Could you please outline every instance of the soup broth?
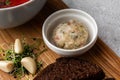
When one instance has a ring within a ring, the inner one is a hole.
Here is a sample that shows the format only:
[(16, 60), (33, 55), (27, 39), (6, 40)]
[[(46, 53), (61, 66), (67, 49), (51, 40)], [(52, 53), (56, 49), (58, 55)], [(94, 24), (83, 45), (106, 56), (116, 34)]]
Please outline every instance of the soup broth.
[(30, 0), (0, 0), (0, 8), (4, 8), (16, 6), (24, 3)]

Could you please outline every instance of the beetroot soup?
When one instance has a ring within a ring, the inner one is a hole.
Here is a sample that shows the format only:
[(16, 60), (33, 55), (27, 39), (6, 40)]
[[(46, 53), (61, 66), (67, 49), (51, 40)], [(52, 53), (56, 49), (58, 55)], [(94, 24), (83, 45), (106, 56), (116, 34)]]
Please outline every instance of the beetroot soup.
[(16, 6), (26, 2), (30, 0), (0, 0), (0, 8), (4, 8)]

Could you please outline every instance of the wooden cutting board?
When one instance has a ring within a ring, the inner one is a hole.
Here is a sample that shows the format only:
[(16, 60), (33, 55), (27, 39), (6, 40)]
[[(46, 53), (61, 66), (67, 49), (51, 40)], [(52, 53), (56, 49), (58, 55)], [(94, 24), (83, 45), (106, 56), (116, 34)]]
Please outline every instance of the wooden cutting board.
[[(12, 42), (17, 38), (21, 38), (21, 37), (24, 33), (24, 36), (29, 38), (30, 37), (42, 37), (41, 31), (42, 27), (42, 25), (45, 19), (52, 13), (56, 11), (61, 9), (68, 8), (61, 0), (48, 0), (47, 4), (45, 6), (38, 14), (35, 18), (25, 24), (15, 28), (10, 29), (0, 30), (0, 46), (4, 47), (5, 48), (7, 47), (2, 45), (5, 43), (8, 44)], [(78, 56), (80, 57), (88, 60), (99, 65), (104, 71), (105, 72), (107, 77), (113, 77), (117, 79), (115, 80), (120, 80), (120, 58), (105, 44), (99, 37), (96, 43), (92, 49), (91, 49), (83, 55), (82, 56)], [(45, 67), (51, 63), (53, 63), (54, 62), (56, 58), (61, 57), (50, 50), (48, 48), (48, 51), (47, 51), (39, 57), (44, 61), (44, 67)], [(1, 70), (0, 73), (0, 80), (5, 80), (5, 79), (2, 79), (2, 77), (4, 77), (8, 76), (5, 72), (3, 76), (3, 72)], [(11, 79), (9, 78), (7, 79), (6, 80), (9, 80)], [(13, 78), (12, 77), (11, 80), (13, 80)]]

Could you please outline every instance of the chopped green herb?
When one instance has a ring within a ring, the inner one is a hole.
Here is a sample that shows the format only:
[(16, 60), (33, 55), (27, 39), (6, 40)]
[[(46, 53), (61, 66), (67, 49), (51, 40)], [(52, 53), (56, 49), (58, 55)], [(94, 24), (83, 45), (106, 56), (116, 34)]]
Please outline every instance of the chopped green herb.
[(10, 5), (10, 0), (6, 0), (5, 3), (6, 5)]
[[(45, 47), (41, 50), (35, 47), (37, 46), (33, 45), (35, 46), (25, 43), (25, 40), (23, 46), (24, 50), (21, 54), (17, 54), (14, 52), (14, 48), (13, 47), (10, 49), (5, 51), (5, 60), (12, 61), (14, 62), (14, 70), (11, 72), (9, 73), (12, 75), (16, 78), (20, 79), (21, 78), (24, 76), (26, 75), (24, 74), (29, 74), (29, 73), (21, 64), (21, 62), (22, 58), (27, 57), (31, 57), (36, 61), (37, 67), (37, 73), (39, 69), (40, 70), (42, 66), (42, 61), (38, 62), (37, 59), (39, 55), (40, 55), (47, 50)], [(38, 39), (37, 41), (35, 37), (35, 40), (33, 40), (38, 42)], [(38, 50), (37, 53), (33, 51)], [(41, 41), (43, 40), (39, 40), (41, 42), (39, 43), (43, 43)], [(39, 46), (41, 46), (40, 44)]]
[(43, 62), (41, 61), (39, 62), (37, 62), (37, 70), (40, 70), (43, 65), (42, 66)]

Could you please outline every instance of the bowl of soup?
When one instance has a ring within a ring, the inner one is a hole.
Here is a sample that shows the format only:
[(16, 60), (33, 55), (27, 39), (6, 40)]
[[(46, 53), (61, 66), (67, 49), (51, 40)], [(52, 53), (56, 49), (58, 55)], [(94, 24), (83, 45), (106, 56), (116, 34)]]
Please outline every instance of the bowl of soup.
[(46, 2), (46, 0), (0, 0), (0, 29), (12, 28), (23, 24), (33, 18), (42, 8)]

